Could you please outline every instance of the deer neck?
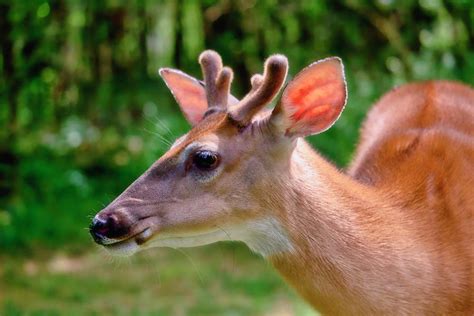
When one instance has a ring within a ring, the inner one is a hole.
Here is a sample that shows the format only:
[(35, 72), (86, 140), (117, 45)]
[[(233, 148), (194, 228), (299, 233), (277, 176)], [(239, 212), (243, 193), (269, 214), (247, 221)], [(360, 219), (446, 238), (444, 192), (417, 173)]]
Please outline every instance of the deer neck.
[[(398, 272), (408, 269), (402, 266), (407, 259), (419, 256), (417, 247), (412, 248), (413, 252), (401, 252), (397, 246), (397, 236), (393, 235), (393, 231), (406, 232), (406, 228), (397, 223), (404, 222), (393, 217), (401, 212), (391, 212), (390, 201), (374, 188), (367, 187), (341, 173), (317, 154), (303, 141), (298, 141), (287, 177), (281, 185), (281, 193), (272, 196), (280, 196), (281, 200), (272, 204), (281, 206), (278, 210), (281, 221), (292, 242), (292, 251), (273, 255), (268, 258), (277, 269), (308, 301), (321, 311), (332, 313), (360, 312), (360, 310), (348, 310), (349, 306), (365, 306), (367, 312), (374, 312), (373, 306), (377, 306), (380, 313), (380, 302), (385, 300), (384, 294), (398, 295), (397, 289), (387, 290), (400, 280)], [(401, 286), (399, 295), (408, 295), (405, 287)], [(408, 286), (413, 280), (406, 280)]]

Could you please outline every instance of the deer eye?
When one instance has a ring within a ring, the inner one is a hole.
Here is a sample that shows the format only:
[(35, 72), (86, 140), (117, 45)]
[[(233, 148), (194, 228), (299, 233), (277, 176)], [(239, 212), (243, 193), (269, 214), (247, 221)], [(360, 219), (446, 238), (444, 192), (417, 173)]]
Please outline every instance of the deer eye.
[(209, 171), (214, 169), (218, 166), (219, 162), (219, 156), (215, 153), (210, 151), (204, 150), (202, 151), (198, 151), (194, 154), (193, 159), (193, 165), (200, 170), (205, 171)]

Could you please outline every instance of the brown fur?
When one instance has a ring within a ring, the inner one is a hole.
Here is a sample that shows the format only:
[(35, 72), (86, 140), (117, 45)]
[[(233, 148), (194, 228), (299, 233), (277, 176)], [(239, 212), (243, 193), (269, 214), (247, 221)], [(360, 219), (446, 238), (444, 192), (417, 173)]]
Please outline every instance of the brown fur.
[(280, 212), (287, 213), (287, 227), (298, 246), (297, 253), (271, 258), (274, 265), (299, 292), (320, 311), (330, 314), (470, 314), (474, 313), (473, 290), (473, 273), (474, 251), (473, 247), (474, 177), (474, 92), (470, 87), (448, 82), (428, 82), (403, 86), (387, 94), (370, 112), (362, 130), (361, 142), (347, 177), (341, 174), (306, 146), (298, 146), (297, 151), (318, 174), (318, 181), (308, 177), (286, 179), (293, 187), (279, 202), (284, 206)]

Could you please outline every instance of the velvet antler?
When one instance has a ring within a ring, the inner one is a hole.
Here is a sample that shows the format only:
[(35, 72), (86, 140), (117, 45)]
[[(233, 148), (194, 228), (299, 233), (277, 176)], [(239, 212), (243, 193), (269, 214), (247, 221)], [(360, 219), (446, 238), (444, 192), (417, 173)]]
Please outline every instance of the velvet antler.
[(229, 114), (239, 125), (246, 126), (251, 122), (253, 116), (272, 100), (277, 94), (285, 81), (288, 67), (288, 62), (286, 57), (282, 55), (273, 55), (267, 59), (265, 63), (263, 76), (259, 75), (254, 75), (251, 80), (252, 88), (251, 90), (240, 102), (230, 109)]

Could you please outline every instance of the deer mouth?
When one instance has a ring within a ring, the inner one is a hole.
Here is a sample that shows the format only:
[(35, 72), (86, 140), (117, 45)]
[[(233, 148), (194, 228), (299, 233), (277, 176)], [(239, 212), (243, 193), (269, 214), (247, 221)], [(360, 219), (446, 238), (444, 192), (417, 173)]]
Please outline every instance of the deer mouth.
[(168, 234), (158, 235), (154, 238), (150, 238), (143, 246), (145, 248), (161, 247), (178, 248), (183, 248), (200, 246), (210, 244), (219, 241), (228, 240), (232, 240), (229, 234), (221, 230), (209, 230), (211, 231), (193, 232), (185, 234)]
[(107, 239), (103, 240), (102, 246), (109, 252), (113, 255), (122, 256), (130, 256), (139, 251), (141, 247), (139, 246), (142, 244), (149, 238), (150, 234), (150, 228), (146, 228), (146, 229), (137, 234), (119, 239)]
[(231, 240), (231, 237), (225, 232), (221, 230), (215, 230), (182, 234), (154, 234), (152, 228), (148, 228), (135, 235), (119, 240), (109, 240), (105, 243), (103, 245), (106, 250), (113, 255), (120, 256), (130, 256), (141, 250), (158, 247), (179, 248), (193, 247), (205, 245), (213, 243), (217, 241)]

